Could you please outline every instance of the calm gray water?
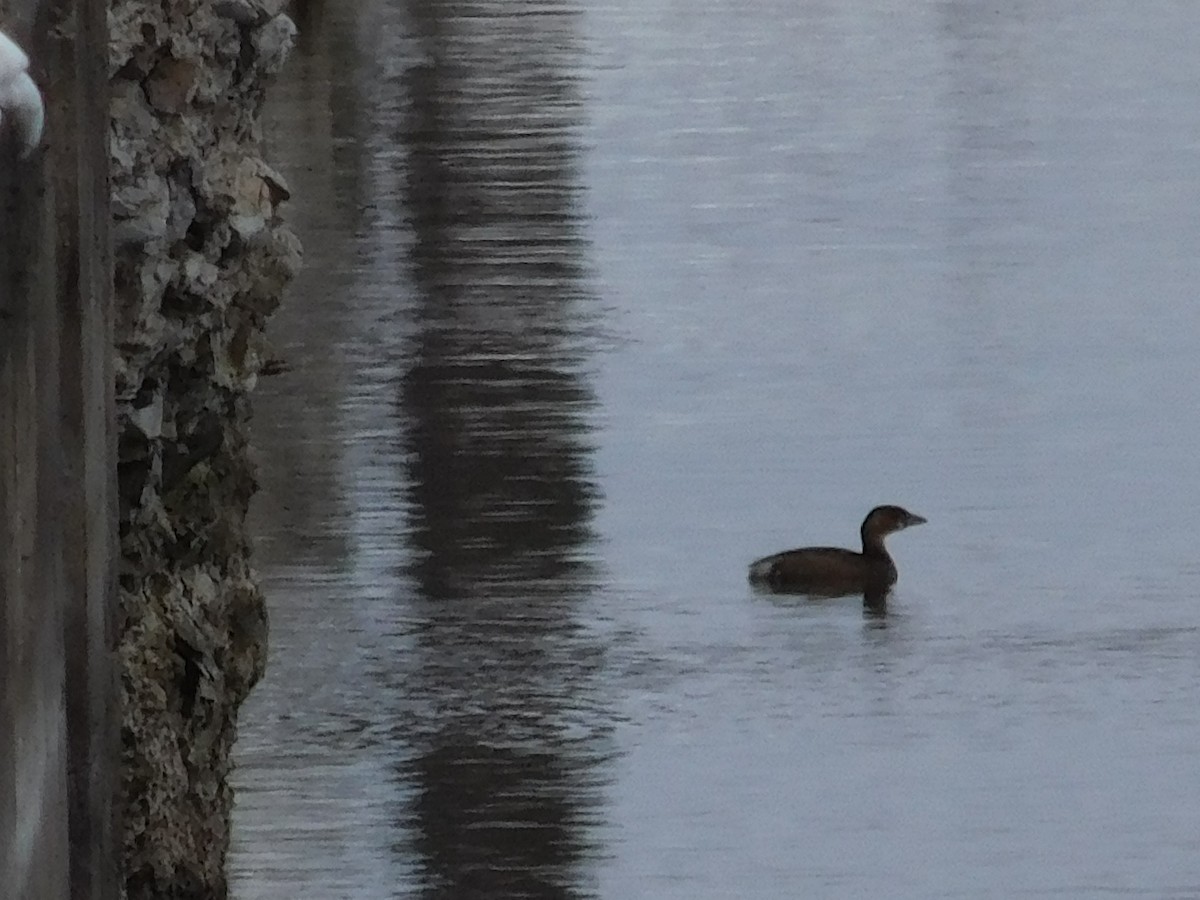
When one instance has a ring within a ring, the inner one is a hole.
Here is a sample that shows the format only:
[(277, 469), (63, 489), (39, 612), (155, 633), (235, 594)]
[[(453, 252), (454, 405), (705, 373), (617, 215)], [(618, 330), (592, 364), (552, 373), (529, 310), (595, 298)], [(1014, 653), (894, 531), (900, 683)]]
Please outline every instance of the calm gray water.
[[(307, 269), (273, 327), (277, 349), (294, 367), (258, 392), (256, 434), (264, 487), (255, 515), (273, 622), (270, 672), (242, 713), (233, 873), (238, 898), (1200, 897), (1200, 557), (1200, 411), (1200, 103), (1200, 11), (1193, 2), (778, 2), (359, 2), (315, 12), (271, 110), (273, 155), (294, 189), (292, 216), (307, 247)], [(763, 597), (744, 583), (748, 560), (802, 543), (853, 545), (863, 513), (879, 502), (902, 503), (931, 521), (892, 540), (902, 577), (885, 617), (865, 615), (858, 601)]]

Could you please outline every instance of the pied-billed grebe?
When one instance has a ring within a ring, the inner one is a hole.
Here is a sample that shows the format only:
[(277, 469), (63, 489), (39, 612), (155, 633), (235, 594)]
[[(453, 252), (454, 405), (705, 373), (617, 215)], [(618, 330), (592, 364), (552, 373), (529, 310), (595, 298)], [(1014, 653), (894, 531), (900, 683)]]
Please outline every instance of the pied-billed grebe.
[(878, 596), (886, 592), (897, 581), (897, 570), (884, 545), (884, 538), (891, 533), (926, 522), (925, 518), (911, 513), (898, 506), (885, 505), (874, 508), (865, 518), (860, 529), (863, 549), (861, 553), (839, 548), (814, 547), (791, 550), (765, 557), (752, 563), (749, 570), (750, 582), (775, 590), (829, 596), (860, 593)]

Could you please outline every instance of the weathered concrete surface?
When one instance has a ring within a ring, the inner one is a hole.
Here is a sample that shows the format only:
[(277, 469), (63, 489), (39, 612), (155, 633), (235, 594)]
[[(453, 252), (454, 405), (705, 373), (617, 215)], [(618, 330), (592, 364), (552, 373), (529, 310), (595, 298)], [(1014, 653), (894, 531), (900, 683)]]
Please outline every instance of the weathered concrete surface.
[(111, 396), (111, 269), (108, 253), (106, 109), (104, 72), (106, 34), (104, 4), (98, 0), (62, 0), (56, 3), (0, 3), (4, 27), (30, 53), (31, 73), (46, 95), (47, 133), (42, 147), (25, 161), (16, 161), (11, 144), (0, 143), (0, 294), (0, 722), (0, 895), (16, 898), (102, 900), (118, 897), (119, 883), (112, 822), (117, 760), (114, 648), (115, 574), (115, 454)]
[(116, 390), (119, 454), (123, 795), (125, 886), (130, 898), (218, 898), (227, 895), (224, 870), (232, 798), (228, 777), (238, 708), (262, 672), (266, 651), (266, 611), (253, 571), (244, 519), (256, 481), (246, 450), (247, 398), (267, 357), (262, 330), (299, 262), (298, 242), (279, 220), (279, 206), (288, 194), (282, 180), (262, 159), (259, 114), (266, 80), (282, 63), (295, 33), (278, 0), (113, 0), (110, 11), (111, 49), (113, 221), (116, 296)]

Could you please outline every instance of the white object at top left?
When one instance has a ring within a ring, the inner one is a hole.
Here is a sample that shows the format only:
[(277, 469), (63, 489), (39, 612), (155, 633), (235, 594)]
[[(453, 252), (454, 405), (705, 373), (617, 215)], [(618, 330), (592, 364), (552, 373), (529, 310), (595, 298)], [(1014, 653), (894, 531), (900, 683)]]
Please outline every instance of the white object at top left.
[(44, 105), (40, 91), (28, 72), (29, 57), (7, 34), (0, 30), (0, 128), (13, 128), (17, 136), (21, 158), (27, 157), (39, 144), (44, 128)]

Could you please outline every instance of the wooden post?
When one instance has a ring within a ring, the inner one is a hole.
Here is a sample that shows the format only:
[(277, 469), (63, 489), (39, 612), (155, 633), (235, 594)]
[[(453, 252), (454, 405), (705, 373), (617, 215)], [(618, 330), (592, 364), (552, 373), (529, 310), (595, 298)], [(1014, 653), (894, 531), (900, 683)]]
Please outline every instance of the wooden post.
[(111, 264), (108, 233), (107, 46), (106, 5), (100, 0), (53, 0), (0, 1), (0, 26), (30, 53), (32, 74), (45, 96), (47, 132), (41, 148), (22, 161), (9, 141), (0, 146), (0, 722), (0, 880), (5, 898), (108, 900), (119, 896), (117, 833), (113, 822), (119, 730), (114, 654), (116, 518), (112, 370)]

